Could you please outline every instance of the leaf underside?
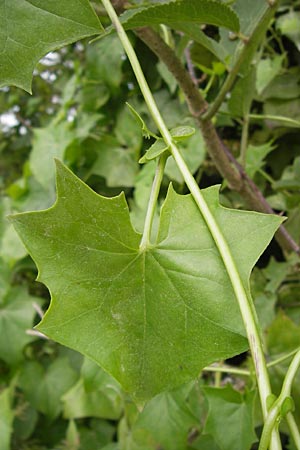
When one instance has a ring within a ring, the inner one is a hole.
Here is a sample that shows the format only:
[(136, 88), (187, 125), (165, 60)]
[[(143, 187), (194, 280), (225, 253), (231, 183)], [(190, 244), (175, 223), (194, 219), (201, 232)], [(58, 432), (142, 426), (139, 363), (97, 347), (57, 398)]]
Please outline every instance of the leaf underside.
[[(144, 251), (139, 251), (140, 236), (131, 225), (127, 203), (123, 194), (113, 198), (105, 198), (95, 193), (64, 166), (57, 161), (57, 201), (49, 210), (18, 214), (10, 218), (39, 269), (39, 278), (50, 290), (52, 299), (50, 307), (38, 328), (49, 337), (90, 357), (115, 378), (137, 399), (142, 400), (197, 377), (203, 367), (213, 362), (245, 351), (248, 347), (239, 310), (228, 276), (213, 240), (191, 196), (179, 196), (171, 186), (161, 212), (160, 226), (156, 244)], [(219, 204), (217, 185), (202, 191), (204, 196), (230, 247), (246, 290), (250, 296), (248, 285), (250, 271), (282, 220), (276, 216), (226, 209)]]
[(206, 0), (185, 0), (183, 1), (172, 1), (168, 3), (158, 4), (152, 5), (134, 10), (128, 10), (120, 16), (121, 22), (125, 29), (128, 29), (159, 24), (165, 24), (180, 29), (182, 23), (207, 24), (224, 27), (229, 29), (235, 32), (239, 32), (239, 19), (235, 12), (228, 6), (218, 1)]
[(65, 2), (58, 0), (0, 0), (0, 86), (12, 85), (17, 86), (31, 93), (32, 73), (37, 62), (46, 54), (51, 51), (76, 41), (85, 37), (99, 34), (104, 31), (88, 0), (69, 0)]

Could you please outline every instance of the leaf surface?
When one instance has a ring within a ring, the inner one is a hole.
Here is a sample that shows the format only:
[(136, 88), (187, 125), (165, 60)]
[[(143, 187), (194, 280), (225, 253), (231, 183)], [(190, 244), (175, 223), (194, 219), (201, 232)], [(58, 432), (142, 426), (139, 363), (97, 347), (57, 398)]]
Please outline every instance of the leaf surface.
[(48, 52), (86, 37), (101, 33), (102, 27), (88, 0), (69, 0), (65, 2), (58, 0), (0, 0), (0, 53), (1, 57), (0, 68), (0, 86), (9, 85), (15, 85), (29, 92), (31, 91), (31, 82), (33, 69), (39, 60)]
[[(53, 339), (90, 357), (118, 380), (124, 388), (139, 399), (147, 399), (159, 392), (174, 387), (197, 377), (201, 369), (209, 363), (245, 351), (248, 347), (239, 310), (228, 275), (212, 238), (191, 196), (179, 196), (171, 187), (162, 209), (157, 243), (143, 252), (139, 251), (140, 235), (134, 231), (130, 222), (128, 208), (123, 194), (113, 198), (106, 198), (96, 194), (59, 162), (57, 166), (57, 185), (58, 199), (54, 206), (44, 211), (19, 214), (12, 217), (13, 222), (39, 269), (39, 279), (48, 286), (52, 297), (51, 305), (38, 329)], [(278, 217), (251, 212), (231, 210), (221, 207), (218, 198), (218, 186), (214, 186), (202, 192), (229, 244), (247, 293), (250, 271), (282, 220)]]
[(183, 1), (172, 1), (168, 3), (157, 4), (131, 11), (125, 12), (120, 18), (125, 29), (127, 29), (164, 23), (175, 28), (178, 26), (180, 28), (182, 23), (207, 24), (224, 27), (236, 32), (239, 32), (239, 21), (238, 17), (230, 7), (218, 1), (206, 0), (185, 0)]

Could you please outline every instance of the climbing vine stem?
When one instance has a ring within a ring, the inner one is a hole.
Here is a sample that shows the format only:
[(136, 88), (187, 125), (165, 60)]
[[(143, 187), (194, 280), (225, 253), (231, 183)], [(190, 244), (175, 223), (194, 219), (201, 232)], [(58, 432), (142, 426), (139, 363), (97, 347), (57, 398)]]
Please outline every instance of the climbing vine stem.
[[(173, 140), (156, 104), (146, 80), (134, 50), (122, 26), (116, 13), (109, 0), (102, 0), (103, 5), (113, 24), (130, 62), (136, 78), (152, 117), (155, 122), (177, 165), (207, 225), (219, 251), (232, 284), (240, 309), (247, 334), (254, 363), (262, 409), (264, 418), (267, 418), (267, 399), (271, 394), (270, 383), (256, 316), (252, 301), (248, 296), (245, 290), (241, 279), (230, 250), (214, 217), (205, 201), (199, 188)], [(278, 433), (275, 430), (272, 434), (270, 450), (281, 450), (281, 445)], [(145, 242), (149, 236), (149, 231), (147, 231), (145, 236)]]
[[(288, 415), (288, 423), (292, 432), (296, 443), (299, 438), (299, 432), (298, 435), (295, 435), (293, 428), (294, 421), (291, 412), (293, 408), (293, 402), (290, 396), (292, 384), (296, 374), (300, 366), (300, 348), (295, 355), (289, 367), (283, 382), (281, 393), (270, 409), (266, 418), (259, 446), (259, 450), (268, 450), (269, 446), (270, 438), (272, 431), (276, 425), (280, 421), (282, 416)], [(285, 412), (284, 409), (288, 401), (290, 404), (290, 411)]]

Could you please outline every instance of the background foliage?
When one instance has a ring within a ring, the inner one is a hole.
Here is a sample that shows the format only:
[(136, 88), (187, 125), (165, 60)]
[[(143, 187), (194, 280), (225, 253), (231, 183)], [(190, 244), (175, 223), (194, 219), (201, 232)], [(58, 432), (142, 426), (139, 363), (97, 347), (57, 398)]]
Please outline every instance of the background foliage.
[[(137, 231), (142, 231), (155, 166), (153, 162), (141, 165), (137, 162), (153, 141), (143, 139), (139, 123), (126, 105), (127, 101), (137, 110), (150, 129), (156, 130), (143, 102), (128, 62), (116, 35), (112, 33), (90, 44), (88, 39), (65, 46), (71, 41), (61, 41), (62, 48), (48, 53), (35, 67), (32, 88), (33, 96), (15, 87), (2, 87), (0, 93), (1, 175), (0, 282), (0, 436), (2, 449), (136, 450), (206, 450), (250, 449), (262, 429), (252, 376), (227, 374), (220, 376), (205, 370), (196, 381), (158, 395), (149, 401), (142, 412), (114, 380), (86, 357), (31, 332), (49, 303), (49, 294), (42, 284), (34, 281), (37, 274), (33, 263), (6, 217), (8, 213), (49, 208), (55, 200), (54, 168), (53, 157), (58, 157), (95, 191), (109, 197), (124, 191), (129, 201), (131, 220)], [(300, 239), (300, 131), (300, 22), (299, 1), (282, 1), (254, 57), (252, 69), (237, 81), (214, 120), (219, 134), (276, 211), (288, 216), (286, 228), (299, 245)], [(252, 292), (263, 329), (268, 358), (272, 360), (299, 347), (300, 329), (299, 263), (296, 255), (288, 254), (274, 240), (258, 263), (251, 277)], [(176, 22), (176, 10), (172, 21), (165, 21), (169, 28), (154, 25), (188, 67), (203, 94), (209, 102), (215, 98), (225, 78), (227, 69), (235, 62), (229, 58), (239, 41), (210, 17), (208, 26), (196, 29), (183, 27), (181, 10)], [(193, 122), (178, 84), (154, 54), (131, 31), (130, 36), (159, 107), (170, 129), (183, 124), (192, 126)], [(248, 209), (242, 196), (230, 189), (207, 153), (199, 130), (183, 144), (186, 159), (201, 188), (221, 182), (221, 203), (228, 207)], [(253, 2), (249, 11), (247, 2), (238, 1), (232, 5), (241, 22), (243, 34), (250, 33), (262, 2)], [(169, 159), (161, 193), (163, 197), (171, 180), (177, 193), (186, 193), (187, 189), (174, 163)], [(288, 360), (272, 367), (271, 379), (275, 389), (279, 390), (287, 367)], [(142, 25), (148, 12), (137, 15), (132, 9), (123, 20), (127, 28)], [(294, 383), (295, 415), (300, 424), (300, 374)], [(247, 353), (227, 363), (245, 370), (251, 368)], [(104, 25), (109, 25), (99, 2), (92, 2)], [(224, 15), (228, 28), (235, 31), (235, 14)], [(283, 439), (290, 450), (294, 448), (283, 425)], [(46, 46), (37, 52), (36, 60), (52, 49)], [(14, 83), (30, 89), (22, 80)], [(242, 442), (234, 438), (238, 428)], [(27, 70), (21, 58), (20, 66)]]

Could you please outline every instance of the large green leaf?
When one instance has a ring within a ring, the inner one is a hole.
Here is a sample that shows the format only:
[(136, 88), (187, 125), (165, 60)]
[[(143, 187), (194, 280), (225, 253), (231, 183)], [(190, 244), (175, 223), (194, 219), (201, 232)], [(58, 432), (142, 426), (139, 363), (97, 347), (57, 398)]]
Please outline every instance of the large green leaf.
[(236, 32), (239, 32), (239, 21), (238, 17), (230, 7), (218, 1), (208, 0), (183, 0), (181, 1), (171, 1), (168, 3), (159, 3), (145, 7), (140, 8), (136, 10), (126, 11), (121, 17), (122, 25), (127, 29), (164, 23), (173, 27), (181, 29), (181, 25), (186, 23), (207, 24), (224, 27)]
[(86, 37), (101, 33), (102, 27), (88, 0), (68, 0), (67, 2), (59, 0), (0, 0), (0, 53), (1, 57), (0, 68), (0, 86), (13, 85), (20, 87), (30, 92), (33, 69), (41, 57), (53, 50)]
[[(214, 242), (191, 196), (180, 196), (170, 187), (161, 215), (160, 228), (157, 243), (144, 251), (139, 250), (140, 235), (132, 228), (124, 195), (113, 198), (98, 196), (59, 162), (57, 166), (57, 181), (58, 199), (53, 207), (45, 211), (17, 214), (11, 219), (39, 268), (39, 279), (49, 287), (52, 297), (51, 305), (38, 329), (57, 341), (81, 352), (97, 362), (137, 398), (144, 399), (196, 377), (205, 365), (244, 351), (248, 347), (240, 314), (229, 278)], [(249, 291), (248, 284), (251, 269), (282, 220), (278, 217), (251, 212), (231, 210), (221, 207), (218, 200), (218, 185), (202, 192), (229, 244), (246, 290)]]

